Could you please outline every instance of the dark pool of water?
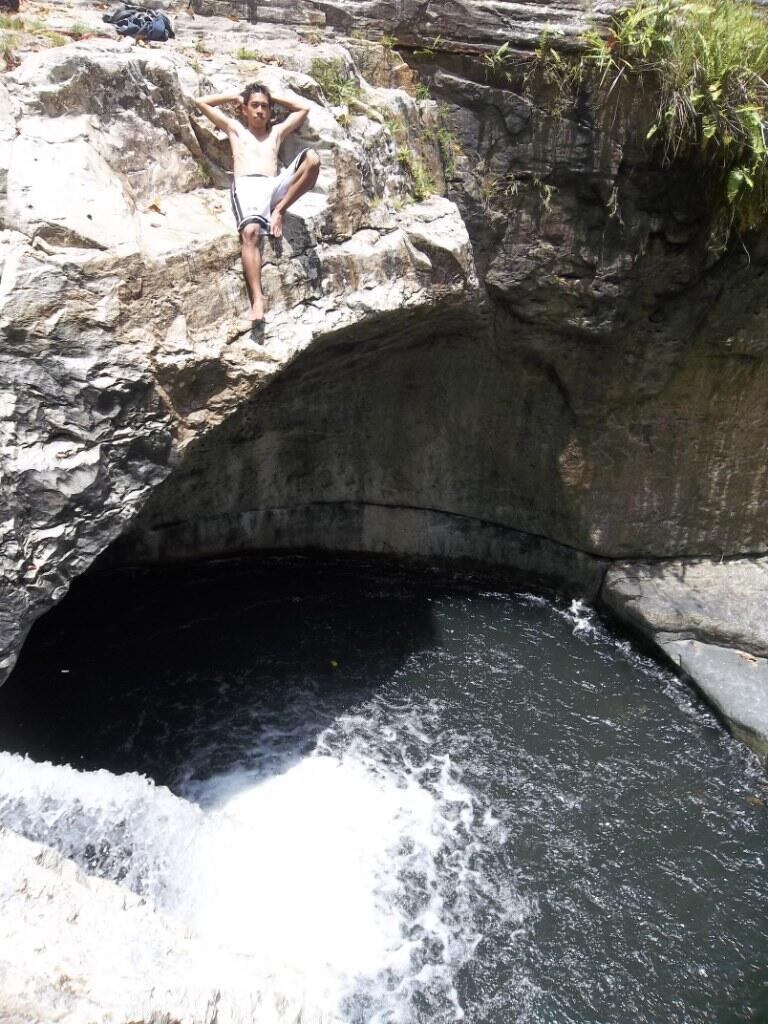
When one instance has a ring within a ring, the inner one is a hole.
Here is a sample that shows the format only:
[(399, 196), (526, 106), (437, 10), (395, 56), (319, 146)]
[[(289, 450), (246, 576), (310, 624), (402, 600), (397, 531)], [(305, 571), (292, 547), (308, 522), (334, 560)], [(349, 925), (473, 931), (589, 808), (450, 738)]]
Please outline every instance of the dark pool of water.
[[(689, 690), (585, 609), (566, 602), (487, 589), (481, 582), (434, 574), (416, 576), (363, 563), (274, 558), (167, 571), (125, 572), (80, 580), (67, 600), (35, 628), (13, 677), (0, 692), (0, 749), (79, 768), (143, 773), (205, 807), (207, 785), (234, 772), (260, 780), (288, 772), (308, 757), (357, 758), (367, 771), (386, 773), (395, 790), (415, 784), (433, 797), (440, 823), (433, 850), (408, 872), (411, 837), (402, 834), (387, 899), (400, 907), (414, 946), (408, 985), (390, 969), (386, 983), (359, 982), (342, 1010), (349, 1021), (428, 1021), (464, 1018), (477, 1024), (768, 1022), (768, 888), (765, 873), (768, 785), (753, 756), (728, 736)], [(427, 928), (427, 903), (441, 921)]]

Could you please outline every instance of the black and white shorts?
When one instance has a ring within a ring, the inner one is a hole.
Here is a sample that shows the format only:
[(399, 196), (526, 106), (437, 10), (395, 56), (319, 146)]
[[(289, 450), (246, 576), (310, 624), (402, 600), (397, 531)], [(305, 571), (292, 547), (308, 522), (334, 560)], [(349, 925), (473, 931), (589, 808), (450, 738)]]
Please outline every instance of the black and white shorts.
[(238, 233), (250, 223), (257, 223), (268, 233), (270, 226), (270, 217), (273, 207), (285, 194), (295, 173), (309, 150), (304, 149), (275, 177), (257, 174), (234, 177), (231, 188), (231, 199), (233, 212), (236, 220)]

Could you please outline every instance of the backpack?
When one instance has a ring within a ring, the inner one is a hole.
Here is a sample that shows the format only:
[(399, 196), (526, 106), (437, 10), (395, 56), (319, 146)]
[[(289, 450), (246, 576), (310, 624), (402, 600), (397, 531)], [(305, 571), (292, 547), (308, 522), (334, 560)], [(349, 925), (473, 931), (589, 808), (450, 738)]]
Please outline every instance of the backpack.
[(104, 15), (102, 20), (115, 26), (117, 32), (122, 36), (133, 36), (138, 39), (154, 41), (165, 41), (175, 36), (171, 21), (164, 12), (136, 6), (124, 6)]

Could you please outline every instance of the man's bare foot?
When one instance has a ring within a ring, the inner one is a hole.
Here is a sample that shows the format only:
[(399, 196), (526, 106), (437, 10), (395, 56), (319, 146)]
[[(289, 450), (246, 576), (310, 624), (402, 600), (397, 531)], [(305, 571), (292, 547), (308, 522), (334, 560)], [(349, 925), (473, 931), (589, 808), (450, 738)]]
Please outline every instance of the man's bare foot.
[(259, 322), (263, 320), (264, 314), (264, 303), (263, 296), (258, 296), (253, 299), (250, 312), (250, 318), (252, 322)]
[(275, 238), (281, 238), (283, 231), (283, 215), (281, 211), (274, 210), (271, 215), (270, 224), (270, 234)]

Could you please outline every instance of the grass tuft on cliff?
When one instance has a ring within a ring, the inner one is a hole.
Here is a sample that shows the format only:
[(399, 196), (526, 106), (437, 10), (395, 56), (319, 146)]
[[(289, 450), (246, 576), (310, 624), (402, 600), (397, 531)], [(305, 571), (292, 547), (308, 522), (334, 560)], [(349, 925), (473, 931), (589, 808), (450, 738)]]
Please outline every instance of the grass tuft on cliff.
[(591, 33), (582, 63), (585, 73), (597, 73), (600, 83), (612, 92), (620, 83), (634, 79), (653, 98), (657, 109), (646, 136), (660, 147), (664, 163), (685, 157), (702, 163), (713, 192), (713, 202), (728, 213), (732, 222), (740, 229), (753, 228), (768, 222), (768, 22), (751, 4), (724, 0), (638, 0), (616, 15), (607, 39)]

